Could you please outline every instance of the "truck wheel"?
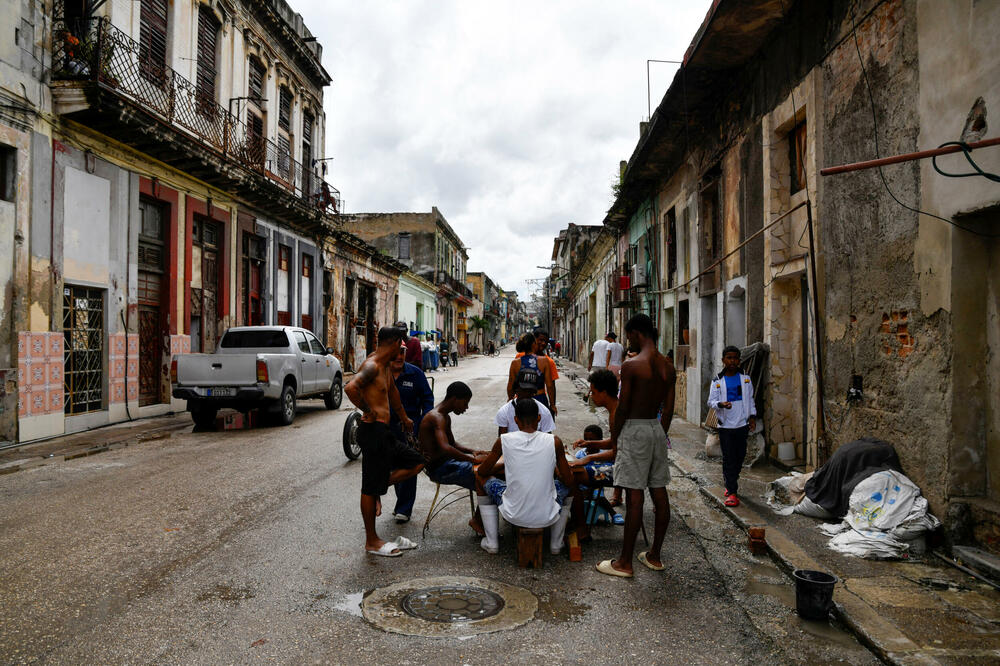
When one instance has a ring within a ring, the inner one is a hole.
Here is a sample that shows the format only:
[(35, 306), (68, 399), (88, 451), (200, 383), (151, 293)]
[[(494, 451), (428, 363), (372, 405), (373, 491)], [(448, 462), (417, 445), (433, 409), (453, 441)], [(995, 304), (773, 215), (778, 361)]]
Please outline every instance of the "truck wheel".
[(193, 421), (197, 427), (206, 429), (214, 427), (218, 409), (213, 407), (205, 406), (194, 406), (190, 408)]
[(285, 384), (283, 388), (279, 401), (279, 409), (278, 416), (282, 425), (291, 425), (294, 420), (296, 412), (296, 400), (295, 389), (289, 384)]
[(322, 395), (327, 409), (332, 410), (336, 410), (341, 406), (343, 395), (343, 389), (341, 377), (335, 377), (332, 382), (330, 390)]
[(357, 441), (357, 431), (361, 416), (359, 412), (353, 412), (346, 419), (343, 431), (343, 446), (344, 452), (348, 459), (353, 460), (357, 460), (361, 454), (361, 448)]

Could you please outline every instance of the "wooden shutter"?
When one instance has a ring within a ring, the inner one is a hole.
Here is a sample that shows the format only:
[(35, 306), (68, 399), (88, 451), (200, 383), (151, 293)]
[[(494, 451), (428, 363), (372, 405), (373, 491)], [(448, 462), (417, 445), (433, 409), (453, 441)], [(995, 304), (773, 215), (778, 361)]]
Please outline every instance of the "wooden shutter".
[(303, 141), (311, 144), (312, 140), (312, 131), (314, 120), (313, 115), (307, 112), (303, 114), (303, 128), (302, 133)]
[(287, 88), (281, 87), (279, 94), (279, 127), (289, 132), (290, 126), (291, 95)]
[(141, 0), (140, 17), (140, 56), (141, 70), (147, 78), (159, 83), (164, 80), (166, 61), (167, 35), (167, 0)]
[(197, 89), (200, 110), (204, 113), (213, 113), (216, 101), (215, 82), (217, 69), (216, 56), (216, 47), (219, 23), (212, 11), (203, 5), (199, 8), (198, 25), (197, 79)]
[(264, 133), (264, 123), (262, 117), (253, 113), (249, 113), (247, 118), (248, 124), (248, 145), (247, 147), (250, 159), (257, 165), (262, 165), (265, 158)]
[(265, 69), (262, 63), (255, 58), (251, 58), (249, 62), (249, 90), (248, 95), (252, 101), (258, 104), (263, 97)]

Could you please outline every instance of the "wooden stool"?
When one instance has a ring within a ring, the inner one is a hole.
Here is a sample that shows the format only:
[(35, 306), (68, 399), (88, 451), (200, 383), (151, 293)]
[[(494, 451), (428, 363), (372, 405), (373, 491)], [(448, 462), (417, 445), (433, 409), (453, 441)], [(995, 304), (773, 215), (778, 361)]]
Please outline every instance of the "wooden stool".
[(517, 543), (518, 567), (524, 567), (531, 566), (537, 569), (542, 567), (542, 551), (543, 545), (544, 529), (538, 528), (523, 528), (517, 527)]

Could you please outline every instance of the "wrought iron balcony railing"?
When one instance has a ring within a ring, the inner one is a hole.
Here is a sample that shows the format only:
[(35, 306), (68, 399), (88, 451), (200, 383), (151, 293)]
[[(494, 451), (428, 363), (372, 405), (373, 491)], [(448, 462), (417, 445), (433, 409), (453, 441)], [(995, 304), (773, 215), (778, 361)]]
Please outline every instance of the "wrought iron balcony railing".
[(250, 130), (244, 122), (216, 102), (214, 90), (204, 90), (171, 68), (155, 61), (149, 50), (103, 18), (55, 20), (53, 34), (52, 80), (92, 80), (130, 103), (134, 104), (218, 152), (222, 157), (266, 178), (313, 206), (335, 214), (341, 210), (340, 192), (324, 180), (320, 172), (293, 159), (289, 150)]

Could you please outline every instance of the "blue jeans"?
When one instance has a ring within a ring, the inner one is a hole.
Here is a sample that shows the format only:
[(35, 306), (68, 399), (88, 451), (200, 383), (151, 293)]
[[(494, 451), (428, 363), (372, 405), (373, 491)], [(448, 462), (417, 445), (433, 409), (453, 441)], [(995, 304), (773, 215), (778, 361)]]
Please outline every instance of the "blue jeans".
[(396, 498), (396, 502), (393, 514), (402, 514), (407, 516), (411, 516), (415, 502), (417, 485), (417, 475), (411, 478), (396, 484), (394, 487)]
[[(506, 481), (494, 477), (487, 480), (484, 484), (484, 490), (496, 506), (502, 505), (502, 497), (507, 487)], [(554, 480), (557, 495), (556, 501), (561, 508), (569, 494), (569, 490), (559, 479)]]
[(475, 473), (472, 463), (465, 461), (460, 461), (449, 459), (433, 467), (425, 468), (429, 478), (433, 481), (442, 485), (457, 485), (474, 491), (476, 489), (475, 482)]

